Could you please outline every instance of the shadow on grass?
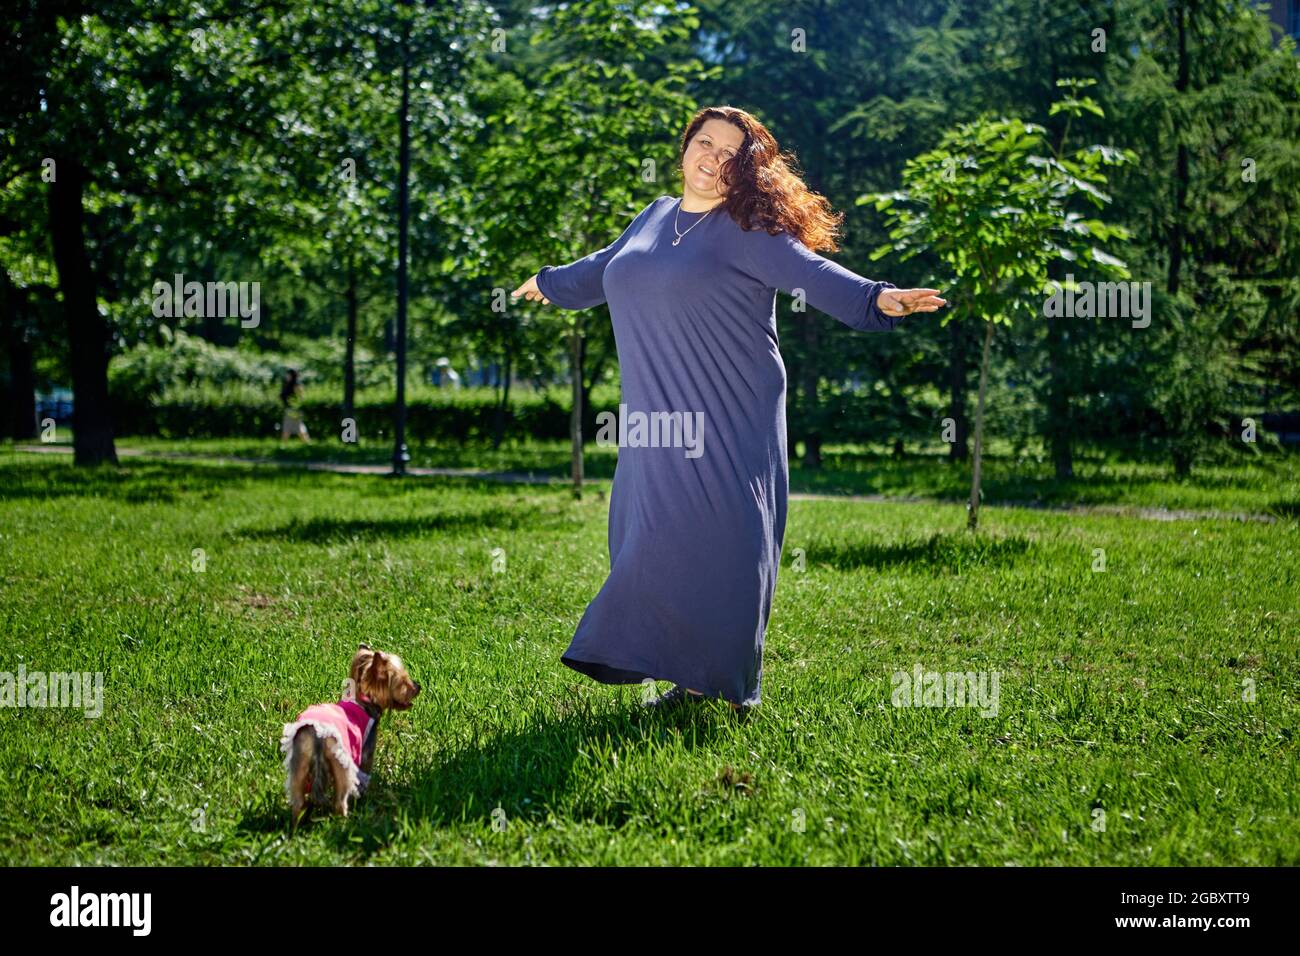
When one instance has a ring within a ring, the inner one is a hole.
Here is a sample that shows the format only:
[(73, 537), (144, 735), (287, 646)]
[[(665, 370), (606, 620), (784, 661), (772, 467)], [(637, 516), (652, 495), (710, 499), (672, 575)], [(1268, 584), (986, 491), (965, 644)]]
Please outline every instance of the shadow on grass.
[[(143, 449), (152, 454), (166, 453), (237, 459), (250, 463), (306, 466), (317, 463), (340, 465), (376, 465), (388, 468), (392, 462), (392, 446), (374, 445), (340, 445), (329, 440), (309, 445), (256, 442), (199, 442), (189, 447), (182, 441), (159, 444), (151, 440)], [(567, 479), (571, 466), (571, 453), (567, 445), (555, 448), (514, 447), (506, 445), (494, 450), (489, 443), (429, 445), (416, 442), (410, 446), (408, 468), (463, 468), (490, 472), (531, 473)], [(587, 450), (584, 456), (584, 473), (591, 478), (611, 478), (616, 464), (616, 456)], [(131, 439), (126, 438), (122, 445), (131, 446)]]
[(1030, 555), (1034, 546), (1028, 538), (1017, 536), (994, 538), (962, 531), (954, 533), (936, 533), (925, 539), (888, 543), (824, 542), (814, 541), (804, 549), (807, 562), (829, 564), (842, 571), (866, 567), (882, 569), (903, 567), (929, 571), (948, 571), (957, 573), (976, 568), (1009, 566)]
[[(402, 838), (400, 818), (421, 819), (436, 828), (476, 822), (490, 832), (498, 807), (508, 820), (543, 823), (559, 804), (577, 801), (568, 814), (582, 822), (618, 828), (633, 821), (626, 806), (597, 794), (589, 801), (572, 787), (574, 766), (589, 759), (593, 742), (610, 741), (621, 753), (657, 746), (680, 733), (694, 746), (705, 746), (725, 732), (725, 721), (750, 721), (755, 715), (732, 715), (724, 703), (715, 700), (694, 703), (659, 714), (636, 707), (596, 717), (585, 700), (565, 699), (545, 715), (538, 713), (526, 729), (504, 733), (414, 768), (412, 781), (403, 785), (390, 781), (380, 769), (364, 797), (357, 802), (346, 822), (333, 817), (319, 810), (299, 831), (305, 835), (324, 827), (322, 838), (336, 853), (368, 857)], [(254, 835), (289, 834), (289, 814), (282, 787), (273, 795), (267, 792), (242, 815), (236, 825), (237, 832)], [(722, 767), (714, 784), (720, 797), (734, 795), (738, 787), (723, 778)], [(398, 744), (381, 733), (379, 748)]]
[(1274, 515), (1282, 519), (1293, 519), (1300, 518), (1300, 500), (1282, 500), (1278, 501), (1270, 502), (1264, 510), (1266, 513)]
[(461, 750), (416, 771), (413, 784), (390, 791), (374, 805), (376, 813), (392, 813), (402, 808), (436, 827), (477, 820), (489, 828), (498, 806), (509, 820), (543, 822), (559, 803), (572, 803), (571, 816), (583, 822), (617, 829), (633, 821), (628, 807), (605, 796), (576, 792), (572, 782), (575, 764), (592, 759), (591, 747), (611, 746), (622, 754), (658, 747), (680, 733), (691, 741), (691, 748), (704, 746), (725, 733), (725, 723), (752, 720), (754, 715), (733, 716), (725, 703), (718, 701), (693, 702), (662, 713), (642, 710), (634, 704), (619, 712), (595, 717), (581, 705), (569, 712), (567, 699), (556, 714), (537, 715), (528, 729), (504, 733), (484, 743)]
[(116, 466), (77, 467), (66, 461), (9, 462), (0, 467), (0, 500), (43, 499), (72, 497), (103, 498), (134, 503), (172, 503), (184, 496), (197, 495), (211, 497), (244, 484), (249, 475), (218, 466), (188, 465), (131, 461)]
[[(1152, 461), (1113, 461), (1107, 458), (1084, 459), (1076, 456), (1074, 478), (1058, 478), (1050, 461), (1045, 462), (985, 453), (983, 457), (982, 500), (985, 505), (1046, 506), (1081, 504), (1121, 504), (1133, 500), (1135, 493), (1177, 484), (1207, 490), (1250, 489), (1253, 479), (1234, 472), (1211, 473), (1212, 466), (1202, 467), (1183, 483), (1175, 480), (1172, 469)], [(956, 504), (970, 500), (971, 462), (953, 463), (942, 454), (914, 453), (899, 458), (883, 453), (827, 453), (820, 469), (808, 469), (792, 461), (789, 482), (792, 492), (850, 494), (918, 495)]]
[(318, 517), (306, 519), (296, 518), (282, 525), (266, 528), (245, 528), (231, 532), (236, 537), (251, 540), (291, 541), (316, 544), (357, 539), (397, 539), (422, 536), (432, 533), (482, 529), (529, 530), (581, 525), (581, 518), (558, 510), (552, 511), (516, 505), (510, 508), (496, 507), (466, 512), (450, 512), (377, 519)]
[[(969, 464), (952, 465), (938, 456), (912, 456), (902, 459), (881, 455), (839, 455), (827, 458), (822, 468), (810, 470), (801, 466), (791, 466), (790, 491), (804, 493), (910, 495), (932, 498), (949, 503), (963, 503), (970, 498), (971, 472)], [(1049, 505), (1122, 501), (1135, 484), (1156, 483), (1154, 478), (1136, 479), (1124, 476), (1080, 473), (1075, 479), (1057, 479), (1040, 465), (986, 457), (982, 482), (983, 504), (990, 505), (1007, 503)]]

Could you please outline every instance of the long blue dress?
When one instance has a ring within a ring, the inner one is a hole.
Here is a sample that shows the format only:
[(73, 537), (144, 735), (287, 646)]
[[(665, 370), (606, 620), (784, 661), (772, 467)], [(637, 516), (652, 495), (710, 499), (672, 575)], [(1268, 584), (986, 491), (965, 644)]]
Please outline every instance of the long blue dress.
[[(809, 305), (860, 331), (886, 331), (899, 322), (876, 309), (876, 295), (894, 284), (866, 279), (811, 251), (790, 234), (743, 229), (720, 207), (701, 213), (680, 212), (677, 228), (687, 234), (674, 246), (678, 197), (663, 196), (647, 205), (614, 243), (567, 266), (544, 266), (537, 274), (538, 289), (556, 306), (577, 311), (608, 302), (620, 365), (624, 422), (632, 423), (635, 413), (681, 413), (682, 431), (666, 427), (661, 416), (650, 437), (630, 424), (620, 446), (609, 506), (610, 575), (583, 615), (562, 663), (605, 684), (636, 683), (650, 676), (749, 707), (760, 701), (764, 641), (779, 569), (787, 511), (786, 371), (778, 347), (774, 290), (803, 295)], [(702, 425), (688, 448), (687, 418)]]

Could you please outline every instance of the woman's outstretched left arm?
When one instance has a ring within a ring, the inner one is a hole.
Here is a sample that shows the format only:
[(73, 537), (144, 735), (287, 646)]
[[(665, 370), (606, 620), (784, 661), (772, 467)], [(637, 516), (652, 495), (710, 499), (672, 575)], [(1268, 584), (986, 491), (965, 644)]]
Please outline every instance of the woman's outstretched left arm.
[(766, 285), (794, 295), (802, 291), (807, 302), (815, 308), (860, 331), (886, 331), (894, 329), (902, 317), (917, 311), (934, 311), (946, 303), (934, 289), (898, 289), (893, 283), (865, 278), (814, 252), (789, 233), (784, 231), (773, 235), (760, 228), (743, 233), (742, 239), (747, 263), (753, 276)]

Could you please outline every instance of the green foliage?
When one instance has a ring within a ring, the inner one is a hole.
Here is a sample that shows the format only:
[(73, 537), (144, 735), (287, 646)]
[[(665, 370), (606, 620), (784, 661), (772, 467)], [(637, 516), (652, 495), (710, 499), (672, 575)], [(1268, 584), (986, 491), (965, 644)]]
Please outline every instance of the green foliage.
[(1117, 175), (1117, 212), (1136, 233), (1143, 270), (1163, 291), (1157, 323), (1131, 343), (1129, 392), (1143, 415), (1147, 437), (1156, 441), (1181, 476), (1194, 462), (1218, 457), (1225, 444), (1240, 446), (1241, 419), (1262, 409), (1281, 411), (1300, 406), (1300, 189), (1300, 64), (1291, 38), (1276, 40), (1266, 13), (1256, 5), (1218, 1), (1193, 4), (1143, 0), (1128, 8), (1130, 29), (1144, 41), (1112, 60), (1107, 128), (1113, 139), (1130, 145), (1142, 158)]
[[(931, 254), (946, 266), (946, 274), (935, 278), (939, 288), (952, 289), (953, 308), (945, 311), (944, 322), (963, 317), (1010, 325), (1014, 316), (1041, 316), (1045, 294), (1062, 284), (1049, 277), (1049, 266), (1057, 260), (1082, 261), (1091, 269), (1118, 278), (1129, 278), (1124, 263), (1105, 250), (1103, 242), (1130, 237), (1128, 231), (1077, 211), (1083, 200), (1098, 208), (1110, 201), (1105, 168), (1135, 159), (1133, 153), (1097, 145), (1077, 150), (1067, 158), (1054, 155), (1045, 138), (1045, 127), (1018, 119), (985, 117), (947, 132), (938, 147), (904, 164), (903, 190), (865, 195), (860, 199), (888, 212), (890, 242), (872, 252), (875, 259), (895, 251), (904, 261), (924, 252)], [(1052, 112), (1100, 111), (1090, 98), (1070, 96), (1053, 106)]]
[[(875, 251), (873, 259), (894, 251), (905, 260), (926, 252), (947, 267), (948, 274), (935, 281), (935, 286), (948, 292), (954, 304), (943, 325), (957, 317), (986, 321), (975, 423), (975, 456), (968, 527), (976, 528), (980, 496), (980, 465), (992, 332), (995, 324), (1011, 325), (1015, 315), (1048, 315), (1046, 296), (1074, 283), (1051, 278), (1049, 269), (1060, 260), (1079, 261), (1090, 271), (1117, 278), (1129, 278), (1126, 265), (1099, 245), (1110, 239), (1128, 239), (1128, 231), (1079, 212), (1085, 202), (1099, 208), (1109, 201), (1105, 167), (1134, 160), (1133, 153), (1095, 145), (1069, 153), (1049, 148), (1044, 127), (1015, 118), (985, 117), (947, 132), (938, 147), (904, 164), (903, 191), (860, 197), (887, 211), (892, 242)], [(1090, 81), (1065, 79), (1057, 84), (1070, 92), (1049, 109), (1049, 114), (1063, 113), (1073, 119), (1087, 113), (1104, 114), (1094, 101), (1080, 92)]]
[(691, 20), (689, 7), (670, 12), (642, 0), (629, 4), (608, 0), (561, 6), (540, 22), (528, 22), (507, 35), (507, 56), (480, 61), (475, 74), (475, 102), (484, 114), (468, 159), (474, 167), (474, 193), (456, 197), (473, 203), (473, 232), (455, 238), (446, 265), (499, 279), (547, 262), (564, 263), (586, 255), (615, 238), (641, 206), (665, 191), (660, 174), (670, 170), (675, 157), (673, 135), (696, 105), (682, 90), (699, 62), (657, 64), (649, 60), (671, 41), (683, 37)]
[[(243, 385), (252, 388), (278, 390), (286, 369), (298, 369), (300, 382), (306, 387), (328, 388), (334, 394), (342, 377), (343, 343), (338, 340), (295, 340), (282, 351), (268, 352), (248, 347), (236, 348), (216, 345), (201, 337), (161, 325), (159, 330), (162, 343), (154, 345), (142, 344), (113, 357), (109, 371), (110, 387), (115, 396), (135, 402), (146, 401), (180, 387)], [(358, 388), (376, 387), (391, 380), (391, 364), (363, 350), (358, 354)]]
[[(175, 327), (213, 343), (276, 355), (267, 364), (302, 365), (317, 388), (333, 382), (349, 304), (358, 319), (359, 387), (371, 383), (365, 357), (386, 354), (393, 311), (398, 66), (403, 23), (411, 24), (413, 134), (410, 349), (413, 367), (442, 355), (507, 363), (518, 377), (555, 380), (569, 373), (563, 337), (576, 323), (585, 339), (584, 387), (608, 381), (616, 360), (608, 321), (500, 298), (542, 264), (570, 261), (609, 242), (647, 200), (680, 188), (671, 173), (679, 127), (699, 103), (734, 102), (761, 115), (837, 210), (867, 190), (938, 224), (960, 271), (931, 244), (903, 253), (899, 222), (864, 205), (847, 209), (842, 263), (865, 274), (865, 252), (889, 239), (891, 281), (947, 287), (953, 305), (933, 323), (881, 341), (830, 333), (825, 316), (777, 314), (790, 381), (791, 439), (850, 420), (865, 434), (933, 433), (940, 389), (964, 374), (939, 323), (977, 317), (1001, 324), (991, 377), (1046, 384), (1018, 416), (1089, 439), (1107, 439), (1109, 422), (1173, 441), (1180, 390), (1217, 402), (1194, 415), (1198, 437), (1241, 408), (1284, 410), (1300, 400), (1300, 72), (1291, 40), (1273, 42), (1265, 14), (1233, 0), (1059, 4), (1044, 0), (830, 2), (803, 24), (778, 0), (752, 0), (741, 14), (726, 0), (675, 8), (604, 0), (550, 6), (389, 4), (360, 0), (322, 4), (112, 0), (84, 9), (20, 0), (1, 13), (0, 52), (12, 93), (0, 103), (0, 255), (16, 305), (3, 322), (33, 345), (40, 384), (68, 385), (71, 368), (42, 170), (48, 156), (86, 169), (84, 248), (115, 351), (158, 338), (149, 289), (157, 278), (260, 280), (262, 326), (183, 319)], [(1125, 268), (1136, 278), (1172, 282), (1168, 327), (1141, 335), (1076, 324), (1054, 339), (1041, 322), (1004, 325), (1067, 280), (1121, 275)], [(961, 175), (970, 217), (903, 200), (907, 160)], [(1233, 351), (1233, 380), (1211, 390), (1177, 384), (1165, 395), (1164, 355)], [(1024, 120), (991, 140), (964, 142), (961, 127), (984, 114)], [(881, 395), (851, 394), (844, 381), (880, 382)], [(807, 51), (791, 56), (791, 29), (806, 26)], [(981, 183), (966, 159), (1007, 172)], [(1205, 310), (1230, 310), (1236, 324), (1194, 319)], [(1178, 343), (1194, 331), (1217, 334), (1213, 343)], [(1054, 181), (1060, 195), (1036, 196), (1031, 187)], [(239, 374), (214, 364), (214, 382)], [(1060, 391), (1077, 415), (1050, 401)], [(1093, 48), (1100, 27), (1110, 46)]]
[[(202, 382), (171, 385), (154, 394), (122, 391), (112, 394), (117, 420), (130, 423), (123, 433), (171, 438), (215, 438), (264, 437), (279, 433), (283, 409), (278, 397), (278, 381), (265, 385), (233, 378), (221, 384)], [(407, 434), (411, 441), (434, 443), (479, 443), (495, 440), (499, 426), (502, 438), (512, 440), (542, 440), (567, 438), (570, 407), (568, 395), (557, 390), (512, 392), (509, 406), (503, 410), (494, 389), (408, 388), (407, 407)], [(390, 387), (358, 392), (352, 409), (360, 439), (367, 441), (391, 440), (393, 425), (393, 395)], [(312, 436), (333, 442), (339, 438), (343, 413), (339, 393), (306, 387), (298, 408)], [(598, 389), (584, 419), (592, 429), (600, 412), (617, 413), (618, 398), (612, 389)]]
[(180, 331), (162, 333), (165, 344), (157, 346), (142, 345), (115, 357), (110, 364), (109, 381), (114, 395), (134, 401), (146, 401), (178, 387), (209, 385), (215, 388), (236, 385), (271, 389), (277, 385), (286, 368), (295, 367), (292, 356), (239, 350), (215, 345), (199, 337)]
[(1223, 445), (1237, 445), (1253, 453), (1277, 442), (1271, 435), (1260, 435), (1254, 445), (1241, 442), (1242, 419), (1256, 410), (1257, 395), (1239, 385), (1250, 378), (1250, 363), (1235, 344), (1243, 339), (1242, 316), (1259, 315), (1262, 303), (1245, 301), (1236, 285), (1220, 269), (1217, 283), (1205, 276), (1202, 301), (1196, 304), (1183, 295), (1165, 301), (1151, 351), (1161, 370), (1160, 381), (1151, 389), (1150, 404), (1159, 419), (1151, 434), (1169, 454), (1177, 477), (1186, 477), (1196, 463), (1214, 460)]

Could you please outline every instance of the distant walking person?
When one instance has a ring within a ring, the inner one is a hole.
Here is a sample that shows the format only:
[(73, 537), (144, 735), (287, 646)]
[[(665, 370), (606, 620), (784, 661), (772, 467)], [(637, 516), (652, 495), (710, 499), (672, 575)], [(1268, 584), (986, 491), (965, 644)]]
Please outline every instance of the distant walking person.
[(306, 442), (311, 443), (308, 431), (302, 418), (300, 405), (303, 389), (298, 377), (297, 369), (287, 369), (280, 393), (280, 397), (284, 410), (281, 435), (282, 441), (294, 436), (300, 437)]

